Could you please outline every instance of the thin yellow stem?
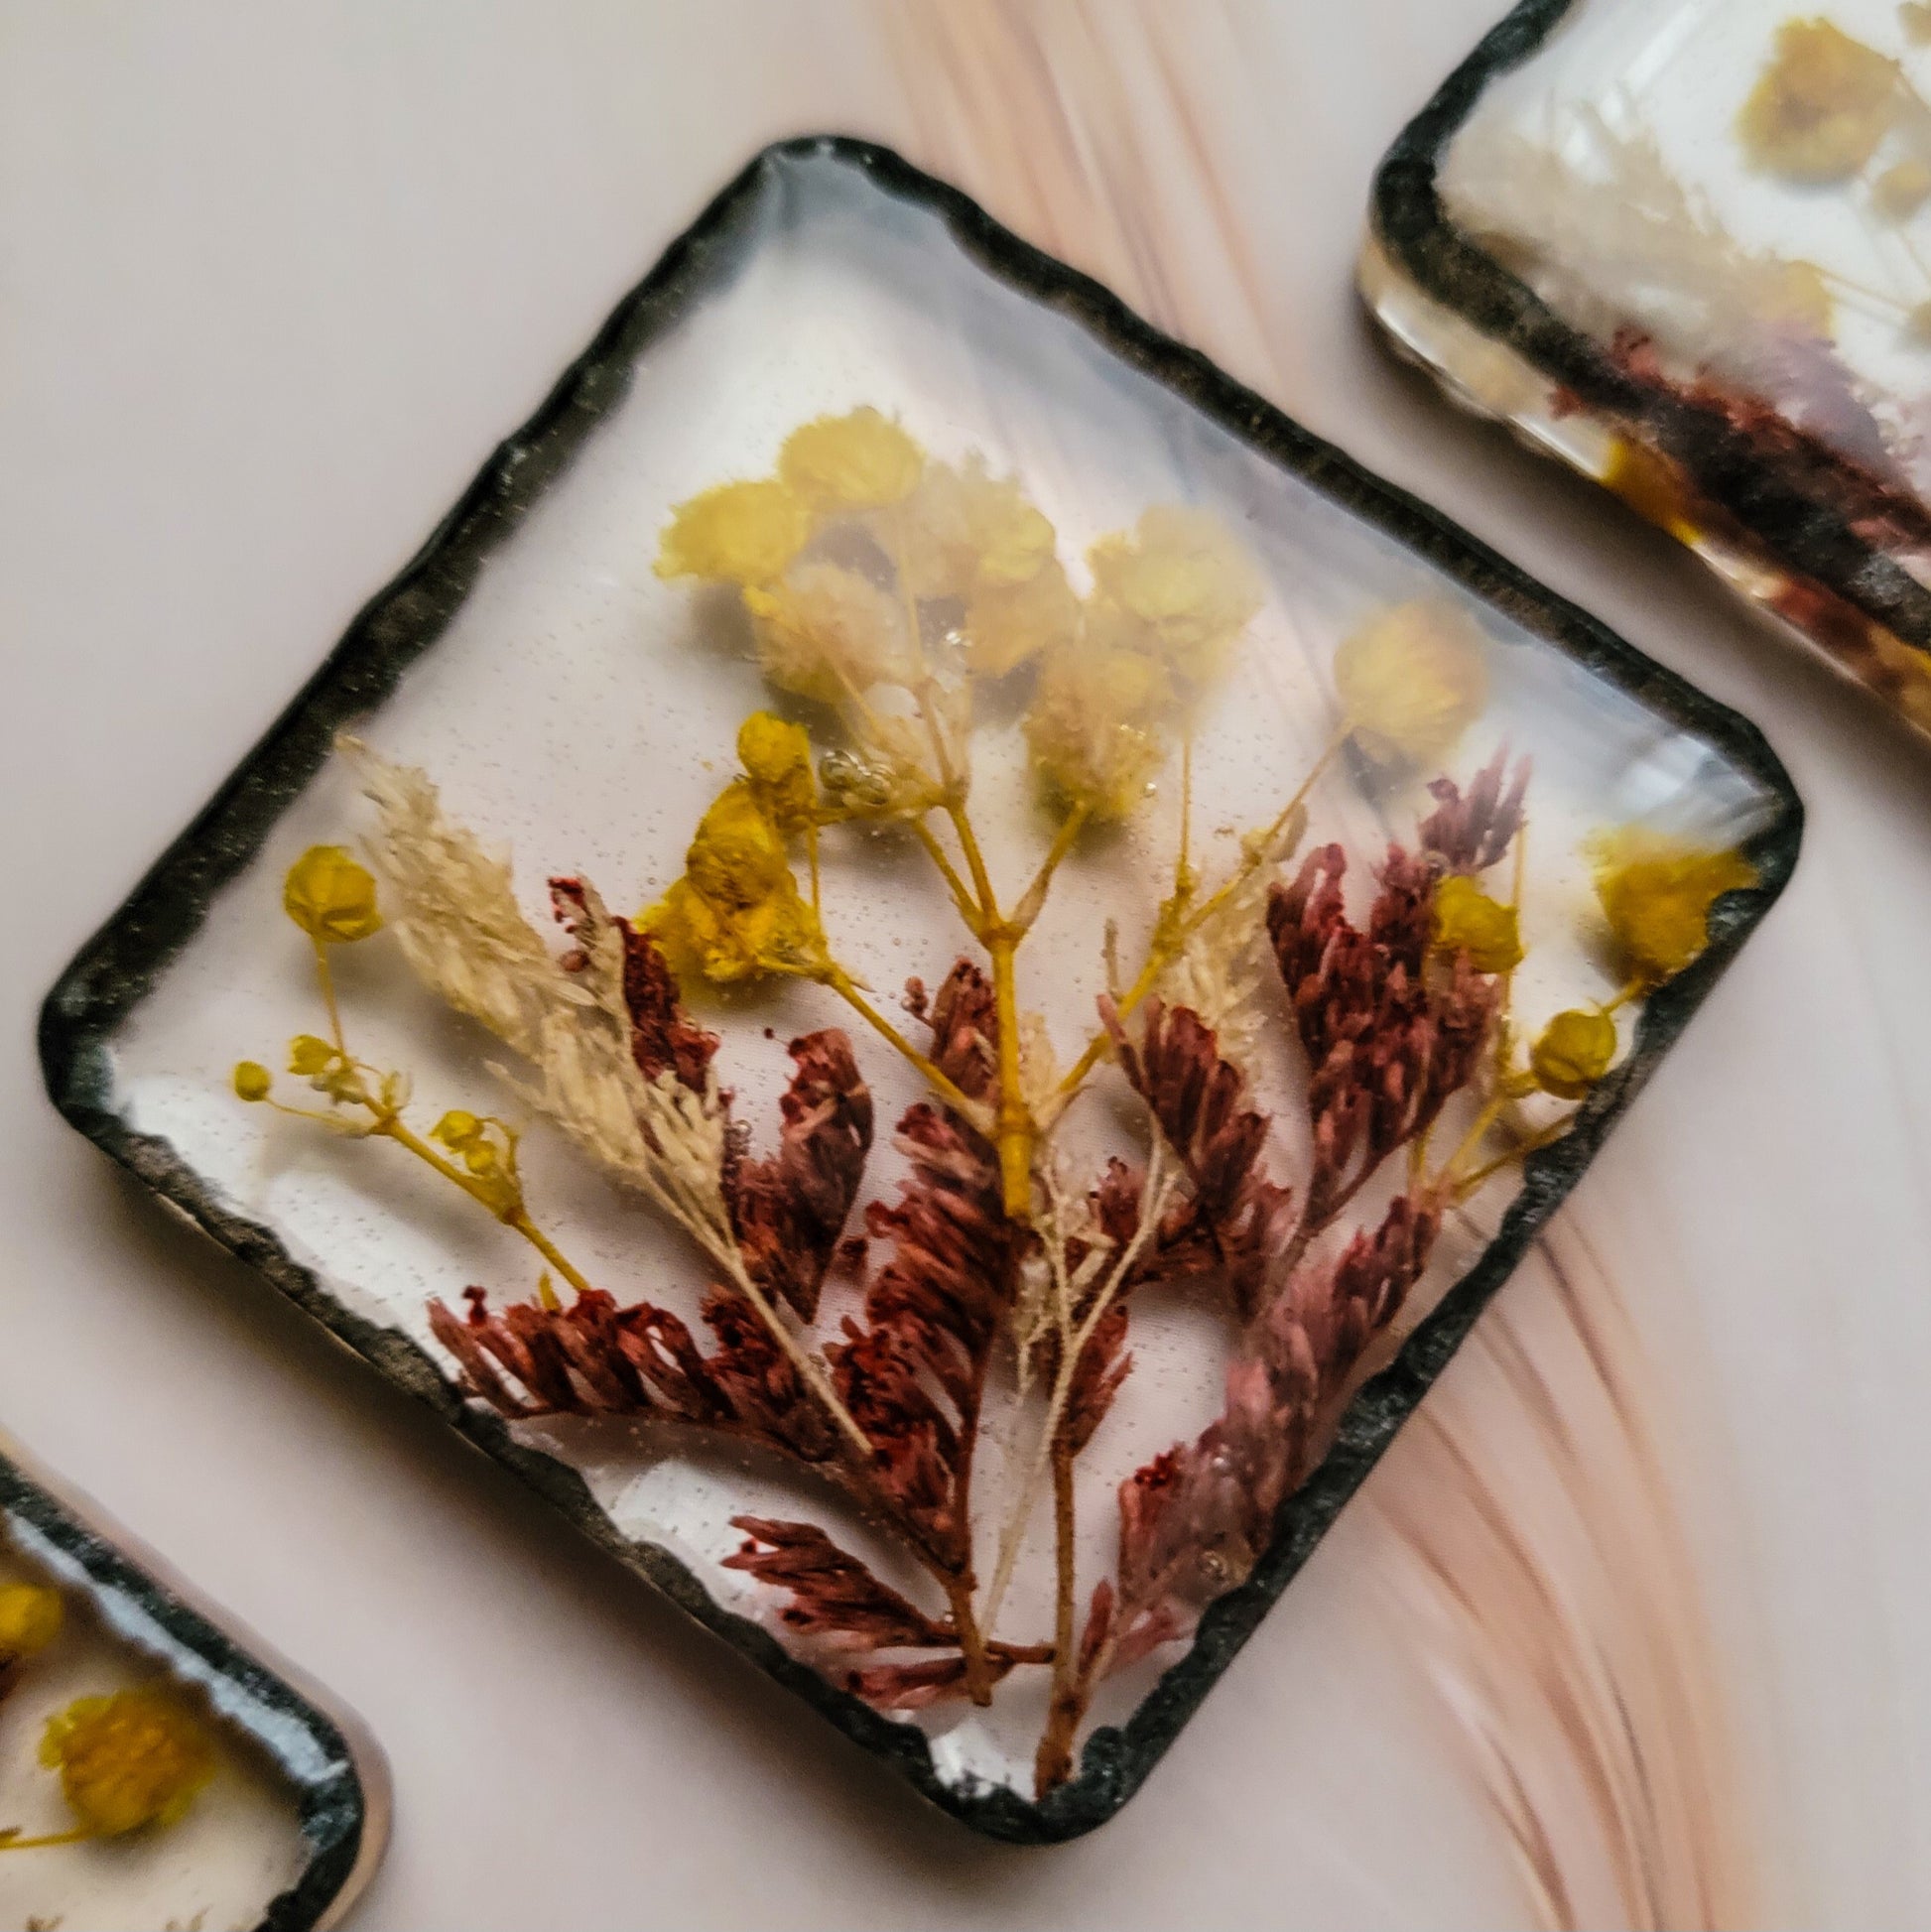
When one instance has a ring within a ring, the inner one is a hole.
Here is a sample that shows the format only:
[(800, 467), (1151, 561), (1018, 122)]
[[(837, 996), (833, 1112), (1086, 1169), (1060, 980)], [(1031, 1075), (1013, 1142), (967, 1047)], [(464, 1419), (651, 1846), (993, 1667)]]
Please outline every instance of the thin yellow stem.
[(953, 824), (966, 861), (983, 919), (987, 926), (998, 924), (1000, 916), (990, 877), (967, 813), (963, 801), (949, 797), (945, 808)]
[(579, 1295), (589, 1292), (590, 1285), (534, 1224), (523, 1209), (519, 1209), (505, 1219), (506, 1224), (523, 1236)]
[(328, 1020), (331, 1040), (337, 1051), (344, 1059), (348, 1058), (344, 1040), (344, 1036), (325, 944), (319, 936), (312, 936), (316, 960), (318, 980)]
[(992, 1124), (983, 1103), (971, 1098), (926, 1055), (919, 1051), (899, 1030), (863, 996), (847, 972), (834, 965), (821, 981), (839, 995), (914, 1066), (946, 1100), (948, 1104), (981, 1129)]
[(377, 1117), (372, 1132), (387, 1137), (441, 1174), (530, 1243), (579, 1295), (590, 1292), (591, 1284), (536, 1225), (519, 1200), (505, 1209), (490, 1189), (448, 1159), (403, 1123), (399, 1116), (365, 1100)]
[(1175, 875), (1175, 897), (1180, 900), (1191, 892), (1193, 881), (1191, 861), (1191, 835), (1194, 739), (1190, 728), (1183, 742), (1179, 839)]
[(983, 916), (961, 875), (930, 827), (921, 818), (910, 822), (915, 833), (952, 892), (963, 921), (975, 938), (979, 937)]
[(819, 826), (815, 818), (808, 824), (806, 832), (811, 889), (811, 900), (814, 919), (822, 921), (822, 912)]
[(65, 1832), (28, 1837), (0, 1833), (0, 1852), (40, 1848), (70, 1844), (90, 1840), (97, 1835), (91, 1828), (79, 1827)]
[(1599, 1008), (1605, 1016), (1612, 1015), (1623, 1006), (1641, 995), (1644, 990), (1644, 983), (1639, 979), (1632, 979), (1621, 987), (1611, 999)]
[[(1174, 918), (1175, 900), (1164, 906), (1146, 962), (1131, 986), (1114, 1001), (1118, 1018), (1124, 1019), (1144, 1000), (1189, 938), (1214, 916), (1270, 858), (1278, 840), (1352, 731), (1346, 723), (1333, 736), (1297, 790), (1233, 873), (1213, 896), (1181, 918)], [(1061, 1084), (1047, 1124), (1064, 1112), (1105, 1053), (1111, 1036), (1104, 1029), (1095, 1032)]]
[(1036, 921), (1045, 903), (1052, 880), (1061, 864), (1070, 852), (1089, 820), (1091, 807), (1083, 801), (1074, 807), (1063, 822), (1041, 866), (1006, 922), (1017, 936), (1023, 936)]
[(1017, 937), (1002, 927), (986, 940), (992, 968), (996, 1020), (999, 1087), (996, 1132), (1002, 1184), (1002, 1205), (1008, 1218), (1022, 1221), (1029, 1218), (1031, 1206), (1031, 1170), (1036, 1133), (1032, 1114), (1024, 1099), (1015, 966)]
[(1485, 1163), (1455, 1185), (1454, 1198), (1458, 1204), (1470, 1198), (1496, 1173), (1561, 1138), (1569, 1130), (1571, 1119), (1566, 1115), (1515, 1147)]
[(1498, 1095), (1487, 1102), (1480, 1110), (1462, 1141), (1441, 1169), (1438, 1178), (1438, 1182), (1451, 1182), (1457, 1171), (1493, 1125), (1507, 1102), (1506, 1096)]

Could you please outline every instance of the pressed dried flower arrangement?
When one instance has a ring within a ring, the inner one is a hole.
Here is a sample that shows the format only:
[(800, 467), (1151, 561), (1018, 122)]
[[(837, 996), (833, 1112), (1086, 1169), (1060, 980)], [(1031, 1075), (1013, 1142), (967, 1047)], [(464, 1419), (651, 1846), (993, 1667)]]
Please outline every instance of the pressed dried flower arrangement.
[(1791, 863), (1798, 812), (1775, 763), (1744, 727), (878, 149), (805, 142), (763, 156), (666, 259), (229, 790), (49, 1001), (46, 1041), (55, 1095), (90, 1133), (721, 1631), (981, 1829), (1034, 1840), (1086, 1830), (1120, 1804), (1323, 1528)]
[(1395, 343), (1433, 369), (1457, 398), (1510, 422), (1528, 442), (1599, 479), (1923, 728), (1931, 731), (1931, 13), (1914, 0), (1841, 0), (1821, 9), (1770, 10), (1745, 0), (1526, 0), (1489, 37), (1400, 139), (1381, 168), (1360, 280)]
[(137, 1561), (81, 1499), (59, 1492), (11, 1452), (0, 1450), (0, 1915), (24, 1924), (256, 1924), (282, 1932), (338, 1923), (379, 1860), (386, 1824), (386, 1780), (379, 1754), (351, 1721), (330, 1718), (280, 1672), (211, 1621), (144, 1557)]

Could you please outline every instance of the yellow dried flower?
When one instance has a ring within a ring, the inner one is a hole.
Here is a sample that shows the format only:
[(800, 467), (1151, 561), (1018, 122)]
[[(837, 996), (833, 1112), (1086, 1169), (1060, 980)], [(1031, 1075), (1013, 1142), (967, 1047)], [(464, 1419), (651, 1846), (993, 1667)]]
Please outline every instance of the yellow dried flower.
[(1029, 578), (1011, 583), (989, 583), (975, 591), (967, 603), (963, 622), (967, 666), (975, 676), (1001, 678), (1042, 653), (1067, 644), (1080, 628), (1081, 604), (1056, 557)]
[(318, 942), (344, 944), (363, 940), (381, 929), (374, 877), (342, 846), (317, 844), (292, 865), (285, 879), (284, 906), (291, 920)]
[(767, 678), (782, 690), (834, 706), (877, 683), (904, 682), (914, 670), (900, 603), (857, 572), (818, 561), (797, 567), (779, 584), (746, 589), (743, 600), (752, 614), (758, 659)]
[(1580, 1099), (1600, 1081), (1614, 1059), (1618, 1043), (1614, 1018), (1600, 1010), (1572, 1009), (1560, 1012), (1549, 1021), (1532, 1047), (1530, 1065), (1536, 1084), (1546, 1093), (1563, 1099)]
[(1094, 819), (1123, 818), (1133, 810), (1166, 750), (1162, 727), (1177, 706), (1168, 669), (1157, 659), (1083, 642), (1053, 656), (1044, 667), (1024, 725), (1034, 765), (1050, 790), (1069, 806), (1083, 806)]
[(976, 452), (959, 466), (929, 462), (918, 488), (893, 517), (882, 521), (879, 534), (885, 549), (899, 559), (914, 594), (923, 598), (969, 598), (977, 591), (1027, 582), (1057, 557), (1053, 524), (1026, 497), (1015, 479), (994, 479)]
[(1616, 945), (1636, 977), (1652, 985), (1686, 968), (1708, 946), (1708, 914), (1717, 897), (1756, 883), (1756, 869), (1736, 849), (1706, 849), (1643, 828), (1627, 828), (1599, 837), (1592, 844), (1597, 892)]
[(0, 1658), (17, 1658), (37, 1653), (53, 1643), (63, 1628), (64, 1610), (62, 1596), (54, 1589), (28, 1584), (17, 1584), (0, 1588)]
[(902, 502), (918, 485), (925, 458), (920, 446), (894, 422), (869, 405), (843, 415), (820, 417), (794, 431), (781, 449), (778, 467), (783, 481), (820, 511), (872, 509)]
[(759, 805), (782, 834), (793, 836), (805, 831), (816, 821), (817, 803), (809, 733), (802, 727), (763, 710), (746, 717), (737, 734), (737, 753)]
[(819, 919), (799, 894), (789, 866), (783, 836), (759, 803), (751, 779), (733, 781), (707, 811), (687, 855), (687, 871), (639, 921), (663, 949), (674, 975), (687, 984), (694, 976), (724, 984), (769, 972), (813, 973), (826, 964), (826, 949)]
[(1771, 60), (1738, 114), (1738, 136), (1749, 165), (1792, 182), (1821, 184), (1845, 181), (1865, 168), (1894, 122), (1904, 94), (1896, 64), (1822, 18), (1786, 21), (1777, 32)]
[(149, 1826), (169, 1826), (181, 1818), (217, 1768), (213, 1748), (197, 1724), (165, 1695), (145, 1688), (79, 1699), (48, 1722), (39, 1751), (41, 1764), (60, 1771), (65, 1800), (84, 1831), (93, 1836), (117, 1836)]
[(700, 493), (677, 506), (663, 535), (655, 572), (662, 579), (690, 576), (750, 586), (776, 579), (804, 547), (811, 533), (810, 507), (782, 482), (768, 479), (725, 483)]
[(1918, 159), (1906, 159), (1895, 164), (1878, 177), (1871, 186), (1871, 200), (1878, 213), (1888, 220), (1899, 222), (1910, 219), (1931, 195), (1931, 166)]
[(757, 800), (747, 782), (735, 781), (708, 808), (687, 854), (687, 875), (705, 897), (722, 909), (740, 909), (764, 902), (791, 876), (783, 837)]
[(756, 906), (723, 909), (708, 899), (687, 876), (674, 882), (663, 899), (643, 913), (640, 924), (661, 947), (674, 975), (685, 985), (701, 979), (724, 985), (774, 972), (811, 974), (824, 966), (826, 955), (822, 926), (788, 874), (779, 889)]
[(258, 1102), (268, 1098), (273, 1083), (272, 1075), (266, 1067), (254, 1061), (244, 1060), (235, 1064), (232, 1075), (233, 1089), (238, 1097), (247, 1102)]
[(1483, 632), (1464, 610), (1452, 603), (1424, 598), (1397, 605), (1381, 613), (1347, 638), (1336, 653), (1335, 676), (1347, 721), (1359, 747), (1376, 762), (1427, 764), (1445, 755), (1486, 703), (1487, 687)]
[(1433, 917), (1433, 944), (1448, 953), (1466, 953), (1476, 970), (1491, 973), (1511, 971), (1524, 957), (1520, 940), (1516, 908), (1494, 901), (1472, 878), (1453, 874), (1441, 881), (1436, 890)]
[(1177, 506), (1155, 506), (1143, 514), (1130, 537), (1123, 532), (1103, 539), (1088, 552), (1098, 603), (1111, 605), (1146, 629), (1146, 648), (1159, 651), (1184, 676), (1199, 681), (1213, 674), (1224, 649), (1261, 605), (1261, 582), (1250, 561), (1222, 525), (1207, 513)]

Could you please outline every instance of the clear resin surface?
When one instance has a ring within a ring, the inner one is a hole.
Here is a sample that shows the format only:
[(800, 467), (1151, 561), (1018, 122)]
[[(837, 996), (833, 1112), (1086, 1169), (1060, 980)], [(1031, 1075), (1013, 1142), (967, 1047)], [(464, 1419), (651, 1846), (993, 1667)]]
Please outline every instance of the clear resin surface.
[(75, 1120), (730, 1636), (974, 1823), (1021, 1838), (1084, 1830), (1121, 1802), (1314, 1540), (1789, 866), (1796, 809), (1775, 763), (1745, 728), (876, 150), (809, 143), (766, 156), (625, 310), (410, 575), (383, 596), (245, 777), (55, 995), (50, 1075)]
[[(305, 1928), (336, 1923), (375, 1866), (386, 1826), (386, 1794), (372, 1745), (355, 1745), (298, 1690), (185, 1600), (177, 1587), (118, 1547), (78, 1499), (55, 1494), (0, 1449), (0, 1923), (33, 1927)], [(365, 1791), (363, 1776), (374, 1766), (378, 1789)]]
[(1385, 174), (1362, 282), (1396, 340), (1435, 366), (1461, 396), (1505, 418), (1667, 528), (1924, 727), (1931, 728), (1931, 15), (1910, 0), (1845, 0), (1801, 11), (1734, 0), (1529, 0), (1471, 63), (1474, 104), (1440, 102), (1396, 149), (1406, 163), (1430, 165), (1441, 204), (1432, 235)]

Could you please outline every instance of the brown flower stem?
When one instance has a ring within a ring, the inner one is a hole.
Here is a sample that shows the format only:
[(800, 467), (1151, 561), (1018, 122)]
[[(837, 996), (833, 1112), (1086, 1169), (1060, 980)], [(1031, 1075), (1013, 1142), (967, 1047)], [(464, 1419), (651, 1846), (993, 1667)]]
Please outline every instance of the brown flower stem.
[[(1071, 1701), (1078, 1664), (1075, 1641), (1076, 1595), (1077, 1585), (1075, 1538), (1077, 1524), (1074, 1456), (1063, 1435), (1053, 1445), (1051, 1454), (1055, 1524), (1056, 1574), (1054, 1657), (1052, 1701), (1055, 1712)], [(1042, 1739), (1042, 1757), (1047, 1747)]]
[(821, 877), (820, 860), (820, 828), (815, 817), (807, 826), (806, 833), (811, 889), (811, 901), (814, 918), (822, 921)]
[(979, 1128), (989, 1124), (984, 1104), (971, 1098), (926, 1055), (922, 1053), (882, 1014), (865, 998), (847, 972), (835, 965), (823, 975), (822, 982), (839, 995), (916, 1068), (954, 1110)]
[(972, 1605), (972, 1585), (969, 1576), (947, 1575), (943, 1580), (947, 1592), (954, 1624), (965, 1665), (966, 1690), (971, 1703), (982, 1708), (991, 1705), (992, 1695), (986, 1643), (975, 1617)]
[(1043, 1665), (1052, 1663), (1056, 1654), (1052, 1644), (1015, 1644), (996, 1639), (986, 1639), (985, 1652), (990, 1657), (1021, 1665)]

